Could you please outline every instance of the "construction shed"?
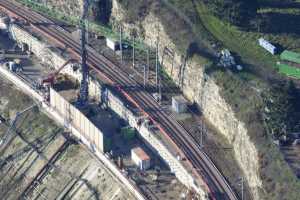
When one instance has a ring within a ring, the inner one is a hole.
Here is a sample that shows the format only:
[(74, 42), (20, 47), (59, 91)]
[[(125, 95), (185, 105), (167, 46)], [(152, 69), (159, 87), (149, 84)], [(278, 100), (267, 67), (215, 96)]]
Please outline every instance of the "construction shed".
[(299, 64), (300, 64), (300, 54), (298, 53), (286, 50), (280, 55), (280, 59), (283, 60), (296, 63)]
[(120, 49), (120, 43), (117, 41), (110, 38), (106, 38), (106, 43), (107, 47), (108, 47), (114, 51), (116, 51)]
[(140, 147), (136, 147), (136, 148), (131, 149), (131, 157), (133, 162), (137, 165), (140, 170), (146, 170), (150, 168), (151, 164), (151, 160), (148, 154)]
[(184, 97), (180, 95), (181, 96), (176, 96), (172, 97), (172, 109), (177, 113), (182, 113), (186, 112), (187, 108), (187, 101)]

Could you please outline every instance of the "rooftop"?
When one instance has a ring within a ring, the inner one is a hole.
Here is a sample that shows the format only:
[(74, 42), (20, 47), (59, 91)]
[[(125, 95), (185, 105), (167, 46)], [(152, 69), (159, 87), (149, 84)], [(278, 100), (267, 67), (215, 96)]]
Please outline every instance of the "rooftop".
[(133, 152), (142, 160), (150, 160), (150, 158), (146, 152), (140, 147), (135, 147), (137, 148), (133, 148), (132, 151)]
[(181, 95), (177, 96), (173, 96), (172, 99), (180, 103), (187, 103), (187, 100)]

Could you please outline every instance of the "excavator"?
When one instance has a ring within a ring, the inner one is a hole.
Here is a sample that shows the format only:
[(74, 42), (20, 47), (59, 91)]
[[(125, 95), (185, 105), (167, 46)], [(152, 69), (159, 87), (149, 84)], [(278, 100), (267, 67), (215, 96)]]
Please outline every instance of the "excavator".
[(51, 73), (45, 77), (41, 78), (38, 83), (40, 88), (46, 88), (50, 86), (53, 86), (54, 85), (56, 76), (70, 63), (75, 63), (75, 60), (71, 59), (70, 59), (64, 63), (60, 68), (55, 71), (56, 72)]

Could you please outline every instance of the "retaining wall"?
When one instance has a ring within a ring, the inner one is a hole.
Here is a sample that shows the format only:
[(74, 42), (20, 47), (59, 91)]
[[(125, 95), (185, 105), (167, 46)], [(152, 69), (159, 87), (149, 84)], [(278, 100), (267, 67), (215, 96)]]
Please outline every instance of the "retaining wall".
[[(106, 88), (104, 90), (101, 86), (97, 81), (90, 79), (89, 89), (89, 93), (90, 97), (94, 98), (99, 101), (101, 100), (102, 93), (105, 92), (106, 100), (107, 105), (115, 112), (121, 117), (128, 122), (131, 126), (135, 128), (139, 131), (139, 135), (153, 151), (157, 153), (166, 163), (179, 180), (182, 183), (189, 188), (195, 189), (202, 198), (200, 199), (207, 199), (206, 193), (203, 189), (205, 184), (197, 185), (194, 179), (189, 171), (185, 169), (183, 163), (176, 158), (176, 152), (172, 152), (160, 139), (156, 136), (154, 132), (144, 126), (146, 125), (139, 126), (137, 122), (140, 117), (136, 115), (131, 111), (127, 107), (120, 99), (120, 98), (111, 91)], [(62, 56), (58, 53), (53, 50), (44, 42), (29, 34), (25, 30), (15, 24), (10, 27), (10, 31), (13, 38), (20, 43), (26, 43), (32, 51), (35, 54), (39, 57), (42, 57), (42, 61), (58, 69), (68, 58)], [(69, 75), (80, 81), (81, 79), (81, 73), (73, 71), (70, 63), (68, 67), (67, 65), (61, 72)]]

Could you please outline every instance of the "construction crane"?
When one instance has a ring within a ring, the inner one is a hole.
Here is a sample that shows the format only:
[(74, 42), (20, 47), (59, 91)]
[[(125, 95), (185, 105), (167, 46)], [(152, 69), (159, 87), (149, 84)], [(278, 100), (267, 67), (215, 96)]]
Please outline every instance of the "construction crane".
[(0, 147), (5, 146), (9, 140), (11, 136), (11, 134), (10, 134), (12, 129), (16, 129), (15, 128), (16, 123), (19, 118), (20, 117), (25, 113), (29, 111), (33, 108), (37, 106), (37, 104), (34, 104), (20, 112), (17, 112), (15, 117), (11, 122), (9, 127), (6, 132), (2, 137), (0, 140)]
[(86, 31), (87, 33), (86, 26), (86, 20), (88, 15), (88, 11), (90, 3), (89, 0), (84, 0), (83, 3), (83, 10), (82, 15), (80, 20), (81, 40), (81, 60), (82, 74), (82, 78), (80, 88), (80, 92), (79, 96), (78, 101), (79, 106), (85, 106), (88, 100), (88, 84), (89, 70), (86, 62), (87, 58), (86, 43)]
[(41, 78), (39, 81), (39, 86), (42, 87), (52, 86), (54, 84), (56, 76), (60, 73), (60, 71), (64, 69), (64, 67), (65, 67), (70, 63), (72, 63), (76, 61), (74, 60), (70, 59), (64, 63), (60, 68), (55, 71), (56, 72), (51, 73), (45, 77)]

